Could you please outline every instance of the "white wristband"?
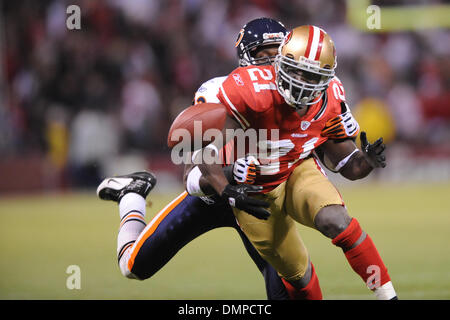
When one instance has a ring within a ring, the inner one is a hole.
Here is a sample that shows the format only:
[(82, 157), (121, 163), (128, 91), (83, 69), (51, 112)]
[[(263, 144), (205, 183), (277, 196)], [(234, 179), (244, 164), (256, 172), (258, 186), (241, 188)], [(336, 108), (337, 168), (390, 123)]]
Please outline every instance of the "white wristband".
[(357, 148), (346, 157), (338, 163), (338, 164), (335, 168), (336, 171), (338, 171), (343, 167), (346, 165), (349, 160), (353, 155), (354, 154), (360, 150)]
[(202, 174), (200, 170), (196, 165), (188, 174), (188, 175), (186, 183), (186, 191), (192, 196), (194, 196), (201, 197), (206, 195), (203, 192), (200, 187), (200, 179), (202, 175)]

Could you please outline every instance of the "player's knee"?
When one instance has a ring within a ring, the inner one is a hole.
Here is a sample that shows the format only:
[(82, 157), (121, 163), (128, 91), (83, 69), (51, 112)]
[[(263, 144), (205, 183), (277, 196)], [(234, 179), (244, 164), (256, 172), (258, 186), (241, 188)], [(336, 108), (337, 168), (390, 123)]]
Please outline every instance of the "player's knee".
[(305, 286), (306, 286), (310, 279), (310, 274), (308, 271), (308, 263), (305, 263), (301, 262), (295, 266), (291, 266), (290, 265), (289, 270), (281, 270), (285, 272), (280, 272), (281, 276), (295, 287), (299, 289)]
[(135, 279), (134, 275), (133, 274), (128, 268), (126, 261), (125, 260), (127, 259), (121, 259), (119, 262), (119, 268), (123, 276), (130, 279)]
[(311, 264), (309, 261), (308, 263), (305, 270), (300, 273), (298, 273), (296, 277), (292, 277), (289, 279), (285, 279), (292, 285), (296, 288), (299, 289), (305, 288), (307, 286), (311, 279), (312, 271)]
[(129, 279), (142, 280), (144, 280), (139, 278), (138, 277), (128, 270), (121, 270), (121, 271), (123, 275), (124, 276)]
[(347, 211), (344, 206), (338, 205), (331, 205), (323, 208), (319, 211), (314, 220), (314, 224), (319, 231), (326, 236), (332, 239), (334, 238), (347, 228), (351, 221), (351, 217), (348, 215)]
[(123, 276), (129, 279), (142, 280), (146, 279), (134, 273), (129, 269), (128, 262), (129, 260), (123, 257), (121, 258), (119, 262), (119, 268)]
[(141, 277), (137, 275), (132, 272), (127, 268), (123, 269), (122, 267), (121, 270), (122, 275), (129, 279), (139, 280), (141, 281), (146, 279), (148, 278), (142, 277)]

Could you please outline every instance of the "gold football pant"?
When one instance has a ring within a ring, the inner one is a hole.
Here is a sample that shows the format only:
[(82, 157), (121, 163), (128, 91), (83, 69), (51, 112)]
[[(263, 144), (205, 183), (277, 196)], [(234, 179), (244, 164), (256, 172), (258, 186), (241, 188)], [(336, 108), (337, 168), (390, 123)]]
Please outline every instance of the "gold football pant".
[(330, 205), (343, 205), (342, 199), (338, 191), (328, 179), (315, 158), (308, 158), (294, 170), (289, 179), (270, 192), (264, 195), (260, 195), (256, 197), (270, 202), (269, 210), (272, 215), (266, 220), (261, 220), (243, 211), (234, 208), (234, 213), (241, 228), (264, 259), (274, 267), (283, 278), (294, 281), (303, 277), (307, 269), (308, 263), (308, 252), (299, 234), (295, 221), (315, 229), (314, 218), (321, 208)]

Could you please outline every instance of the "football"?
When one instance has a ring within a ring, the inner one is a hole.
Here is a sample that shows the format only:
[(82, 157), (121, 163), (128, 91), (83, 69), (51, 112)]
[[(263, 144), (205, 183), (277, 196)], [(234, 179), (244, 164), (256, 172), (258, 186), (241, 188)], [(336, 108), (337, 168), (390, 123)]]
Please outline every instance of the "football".
[(182, 142), (185, 147), (190, 147), (191, 151), (204, 147), (213, 141), (214, 141), (214, 135), (211, 131), (205, 135), (205, 132), (209, 129), (213, 129), (222, 130), (227, 116), (227, 111), (224, 105), (215, 103), (201, 103), (189, 107), (178, 115), (173, 122), (170, 128), (167, 140), (167, 143), (170, 149)]

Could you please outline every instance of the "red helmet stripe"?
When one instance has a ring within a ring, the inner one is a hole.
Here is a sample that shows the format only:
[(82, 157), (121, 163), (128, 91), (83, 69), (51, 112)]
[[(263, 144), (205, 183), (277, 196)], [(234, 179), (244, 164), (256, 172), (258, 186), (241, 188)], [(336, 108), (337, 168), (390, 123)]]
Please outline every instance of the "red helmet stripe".
[(314, 60), (319, 60), (319, 59), (321, 52), (323, 43), (323, 39), (325, 34), (321, 29), (320, 32), (320, 36), (318, 46)]
[(314, 33), (314, 29), (313, 26), (310, 25), (309, 28), (309, 36), (307, 45), (305, 53), (305, 57), (308, 58), (310, 54), (313, 38)]

